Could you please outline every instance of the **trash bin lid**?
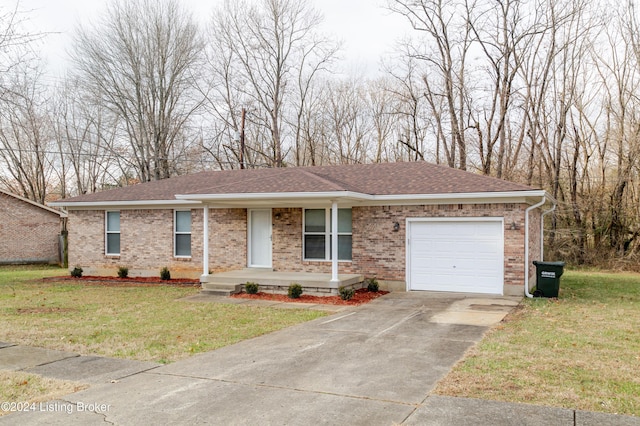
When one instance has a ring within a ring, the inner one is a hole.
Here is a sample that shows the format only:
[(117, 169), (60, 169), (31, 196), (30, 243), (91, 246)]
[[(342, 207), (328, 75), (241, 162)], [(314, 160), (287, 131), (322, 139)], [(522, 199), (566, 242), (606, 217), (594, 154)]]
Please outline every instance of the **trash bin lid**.
[(533, 261), (532, 263), (537, 266), (539, 265), (542, 266), (548, 266), (563, 267), (565, 266), (565, 262), (561, 261), (547, 262), (549, 261)]

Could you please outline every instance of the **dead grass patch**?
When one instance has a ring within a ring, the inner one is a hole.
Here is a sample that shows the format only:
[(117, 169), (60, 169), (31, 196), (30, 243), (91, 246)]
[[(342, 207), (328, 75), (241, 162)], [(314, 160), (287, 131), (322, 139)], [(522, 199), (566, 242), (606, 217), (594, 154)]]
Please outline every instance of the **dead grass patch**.
[(17, 308), (16, 311), (19, 314), (42, 314), (63, 313), (67, 313), (77, 311), (77, 309), (73, 308), (49, 307), (33, 307), (31, 308)]
[[(4, 404), (0, 408), (0, 416), (6, 415), (17, 410), (24, 409), (25, 404), (34, 404), (60, 398), (68, 394), (76, 392), (87, 388), (87, 385), (79, 383), (48, 378), (22, 372), (17, 372), (0, 370), (0, 401), (10, 405)], [(9, 410), (2, 409), (7, 407)]]

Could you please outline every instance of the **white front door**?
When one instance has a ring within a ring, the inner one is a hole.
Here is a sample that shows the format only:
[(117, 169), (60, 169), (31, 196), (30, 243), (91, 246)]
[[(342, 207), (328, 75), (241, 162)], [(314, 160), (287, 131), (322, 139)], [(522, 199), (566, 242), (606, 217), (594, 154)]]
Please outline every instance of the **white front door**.
[(265, 267), (270, 268), (272, 265), (272, 245), (271, 238), (272, 228), (271, 209), (262, 209), (258, 210), (249, 210), (248, 219), (248, 267)]

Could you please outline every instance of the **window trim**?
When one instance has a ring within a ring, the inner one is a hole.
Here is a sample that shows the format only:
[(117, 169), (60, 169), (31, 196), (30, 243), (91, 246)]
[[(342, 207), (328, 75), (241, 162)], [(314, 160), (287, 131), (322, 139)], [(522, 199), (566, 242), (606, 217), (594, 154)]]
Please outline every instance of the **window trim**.
[[(331, 262), (331, 207), (325, 208), (319, 207), (321, 208), (302, 208), (302, 255), (303, 261)], [(319, 258), (306, 258), (306, 235), (325, 235), (325, 257), (321, 259)], [(322, 210), (324, 209), (325, 213), (325, 230), (321, 232), (316, 231), (306, 232), (306, 210)], [(349, 232), (340, 232), (338, 228), (338, 237), (343, 236), (353, 236), (353, 231)], [(351, 259), (342, 259), (338, 258), (338, 262), (352, 262), (353, 254)], [(338, 211), (343, 210), (352, 210), (351, 206), (344, 208), (339, 208)], [(353, 246), (353, 238), (352, 239), (352, 248)]]
[[(184, 209), (182, 210), (178, 209), (174, 210), (173, 217), (173, 254), (175, 258), (190, 259), (192, 258), (192, 231), (186, 232), (177, 230), (177, 217), (179, 212), (188, 212), (190, 220), (190, 229), (194, 221), (193, 220), (192, 213), (191, 209)], [(177, 235), (190, 235), (189, 255), (181, 255), (177, 254)]]
[[(117, 210), (107, 210), (104, 217), (105, 219), (105, 256), (120, 256), (122, 250), (121, 243), (121, 211)], [(119, 238), (119, 245), (120, 250), (117, 252), (109, 252), (108, 235), (118, 234)], [(118, 220), (119, 230), (115, 231), (109, 230), (109, 213), (118, 213)]]

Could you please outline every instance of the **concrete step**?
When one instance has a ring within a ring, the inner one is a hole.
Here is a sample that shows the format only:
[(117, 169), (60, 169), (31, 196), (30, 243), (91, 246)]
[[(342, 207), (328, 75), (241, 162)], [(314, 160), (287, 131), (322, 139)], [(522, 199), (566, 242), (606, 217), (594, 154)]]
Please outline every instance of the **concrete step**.
[(205, 294), (214, 295), (227, 296), (241, 292), (244, 284), (230, 283), (212, 283), (208, 282), (206, 283), (202, 283), (202, 288), (201, 293)]
[(242, 286), (247, 282), (255, 282), (262, 286), (279, 286), (287, 287), (292, 283), (298, 283), (304, 287), (318, 287), (337, 288), (341, 286), (352, 286), (363, 281), (364, 276), (355, 274), (340, 274), (340, 283), (337, 285), (330, 283), (331, 274), (313, 273), (294, 273), (252, 270), (245, 270), (241, 271), (232, 271), (207, 275), (205, 284), (203, 281), (203, 287), (207, 284), (224, 284), (229, 285), (234, 284)]

